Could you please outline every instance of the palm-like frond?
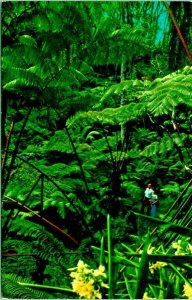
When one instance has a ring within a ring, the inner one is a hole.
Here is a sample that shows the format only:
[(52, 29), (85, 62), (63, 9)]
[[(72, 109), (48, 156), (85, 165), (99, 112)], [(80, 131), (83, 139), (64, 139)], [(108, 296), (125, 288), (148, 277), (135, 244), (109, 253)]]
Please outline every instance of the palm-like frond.
[(107, 108), (102, 111), (98, 111), (80, 112), (75, 115), (67, 120), (67, 125), (68, 127), (77, 126), (81, 124), (94, 123), (117, 125), (123, 124), (129, 121), (135, 120), (145, 114), (145, 108), (143, 104), (144, 103), (130, 103), (130, 104), (122, 106), (123, 107), (113, 108)]
[(192, 75), (189, 73), (186, 74), (185, 69), (184, 69), (165, 77), (160, 80), (158, 79), (153, 82), (150, 88), (150, 90), (145, 92), (144, 95), (148, 101), (147, 107), (150, 113), (156, 116), (159, 116), (163, 114), (168, 114), (173, 111), (175, 107), (180, 106), (178, 105), (183, 104), (188, 107), (191, 107), (192, 103), (190, 100), (192, 96), (192, 84), (191, 86), (192, 79)]

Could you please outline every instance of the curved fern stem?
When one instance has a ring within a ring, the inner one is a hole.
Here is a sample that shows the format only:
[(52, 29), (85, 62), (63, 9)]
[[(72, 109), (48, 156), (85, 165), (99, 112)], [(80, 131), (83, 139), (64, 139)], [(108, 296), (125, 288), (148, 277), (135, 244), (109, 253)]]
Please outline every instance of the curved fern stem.
[(103, 235), (101, 239), (100, 254), (100, 265), (103, 265), (104, 263), (104, 238)]
[(7, 157), (8, 150), (10, 142), (11, 136), (13, 131), (14, 125), (14, 121), (12, 121), (9, 131), (9, 132), (6, 142), (6, 146), (3, 157), (2, 164), (2, 177), (4, 173), (4, 169)]
[(91, 232), (86, 222), (81, 213), (78, 209), (74, 204), (72, 200), (66, 195), (66, 193), (55, 181), (42, 171), (31, 163), (17, 155), (16, 155), (20, 160), (26, 163), (30, 166), (36, 170), (40, 173), (44, 175), (44, 177), (50, 181), (65, 197), (67, 200), (71, 205), (74, 209), (78, 215), (87, 231), (90, 233), (90, 236), (93, 242), (95, 243), (95, 240), (92, 233)]
[(168, 211), (163, 219), (164, 220), (169, 216), (170, 212), (172, 212), (175, 207), (176, 207), (179, 202), (180, 204), (180, 201), (188, 189), (191, 185), (192, 183), (192, 179), (190, 179), (189, 183), (187, 185), (179, 196), (175, 201)]
[(65, 129), (69, 139), (74, 152), (80, 168), (82, 177), (84, 182), (85, 188), (87, 192), (88, 197), (91, 203), (92, 203), (91, 195), (89, 189), (88, 184), (83, 168), (81, 161), (78, 154), (75, 146), (72, 139), (68, 129), (66, 125), (65, 124)]
[[(11, 223), (8, 221), (16, 219), (17, 215), (18, 217), (19, 211), (19, 209), (14, 216), (13, 218), (12, 215), (12, 208), (9, 214), (8, 213), (7, 219), (3, 227), (4, 238), (6, 237), (8, 230), (9, 232), (9, 228), (11, 225)], [(27, 196), (21, 205), (24, 206), (29, 198), (31, 194), (37, 185), (39, 181), (40, 180), (42, 175), (41, 174), (35, 182)], [(10, 223), (10, 225), (8, 224)]]
[(163, 2), (169, 13), (175, 27), (181, 40), (181, 41), (188, 56), (190, 61), (192, 62), (192, 56), (187, 46), (182, 34), (178, 25), (170, 8), (166, 2), (167, 1), (163, 1)]
[(113, 291), (114, 287), (113, 288), (112, 271), (112, 252), (111, 235), (111, 229), (110, 216), (108, 213), (107, 218), (107, 235), (108, 251), (108, 280), (109, 286), (108, 299), (114, 299), (113, 295)]
[(30, 108), (26, 116), (22, 126), (21, 130), (19, 134), (19, 136), (16, 142), (14, 151), (12, 157), (11, 162), (8, 169), (7, 176), (3, 184), (2, 191), (2, 196), (3, 196), (6, 189), (7, 185), (8, 184), (11, 173), (11, 171), (13, 167), (16, 157), (19, 147), (21, 138), (22, 135), (26, 125), (29, 117), (32, 111), (33, 107), (30, 107)]
[(150, 240), (149, 235), (146, 240), (142, 254), (140, 263), (139, 267), (137, 280), (135, 290), (135, 294), (134, 299), (142, 299), (147, 285), (148, 279), (147, 281), (149, 266), (149, 260), (147, 252), (148, 247), (150, 243)]
[(40, 215), (36, 213), (28, 207), (7, 196), (4, 196), (5, 198), (10, 200), (15, 203), (19, 206), (23, 207), (24, 208), (28, 211), (29, 211), (34, 215), (39, 218), (44, 222), (48, 224), (52, 227), (58, 231), (63, 234), (71, 240), (77, 245), (78, 245), (78, 243), (75, 238), (72, 237), (64, 231), (54, 224), (45, 218)]
[[(65, 123), (64, 127), (66, 131), (68, 137), (72, 147), (78, 163), (81, 171), (81, 175), (84, 183), (87, 194), (88, 197), (90, 202), (92, 203), (91, 195), (89, 189), (88, 184), (83, 168), (81, 161), (78, 154), (75, 146), (71, 137), (71, 135), (68, 128), (66, 124)], [(58, 112), (58, 111), (55, 110), (58, 116), (61, 118), (61, 116)]]
[(32, 288), (40, 290), (59, 292), (62, 293), (60, 292), (74, 293), (73, 290), (66, 288), (56, 287), (44, 285), (34, 284), (25, 283), (21, 282), (19, 282), (17, 283), (23, 286)]

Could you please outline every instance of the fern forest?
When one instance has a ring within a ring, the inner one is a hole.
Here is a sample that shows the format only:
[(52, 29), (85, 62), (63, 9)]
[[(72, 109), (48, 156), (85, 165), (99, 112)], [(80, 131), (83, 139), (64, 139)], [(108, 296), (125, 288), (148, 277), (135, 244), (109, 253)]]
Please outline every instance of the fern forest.
[(2, 39), (1, 58), (2, 99), (1, 104), (1, 157), (2, 161), (1, 186), (1, 235), (1, 297), (5, 299), (192, 299), (192, 293), (192, 121), (192, 3), (184, 1), (2, 1), (1, 6), (1, 35)]

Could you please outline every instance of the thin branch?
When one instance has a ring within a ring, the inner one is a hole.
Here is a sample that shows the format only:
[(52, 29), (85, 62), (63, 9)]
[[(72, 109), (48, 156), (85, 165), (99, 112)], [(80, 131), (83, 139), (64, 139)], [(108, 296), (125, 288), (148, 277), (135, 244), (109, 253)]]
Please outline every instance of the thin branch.
[(33, 108), (34, 107), (30, 107), (30, 108), (23, 123), (22, 127), (20, 131), (19, 136), (16, 142), (14, 151), (12, 157), (11, 162), (9, 166), (7, 176), (3, 184), (2, 191), (2, 196), (3, 196), (5, 191), (10, 178), (11, 172), (12, 169), (15, 161), (16, 156), (18, 151), (21, 138), (26, 125), (29, 117)]
[[(81, 161), (78, 154), (70, 133), (65, 123), (64, 127), (66, 131), (68, 137), (72, 147), (78, 163), (81, 171), (81, 175), (84, 183), (87, 194), (90, 202), (92, 202), (91, 194), (90, 193), (87, 180), (85, 174)], [(61, 116), (57, 110), (55, 108), (55, 111), (60, 119), (61, 119)]]
[(52, 227), (58, 231), (63, 234), (71, 240), (77, 245), (79, 244), (76, 239), (71, 236), (57, 226), (45, 218), (35, 212), (28, 207), (11, 198), (7, 196), (4, 196), (4, 198), (5, 198), (12, 201), (14, 203), (19, 206), (24, 208), (28, 211), (32, 213), (34, 215), (39, 218), (44, 222), (48, 224)]
[(86, 229), (90, 234), (92, 241), (95, 242), (93, 235), (88, 226), (82, 214), (78, 209), (73, 203), (73, 201), (69, 198), (64, 190), (51, 178), (45, 173), (42, 171), (37, 167), (31, 163), (17, 155), (17, 159), (18, 157), (19, 159), (27, 164), (43, 175), (47, 179), (64, 195), (67, 200), (71, 205), (76, 212), (80, 218), (83, 224)]
[(167, 1), (163, 1), (164, 4), (168, 11), (170, 16), (177, 31), (181, 41), (186, 52), (188, 56), (190, 61), (192, 62), (192, 56), (190, 52), (184, 39), (180, 29), (177, 23), (171, 10), (169, 6), (166, 2)]
[[(17, 217), (19, 213), (19, 208), (17, 212), (14, 216), (13, 218), (12, 215), (12, 209), (11, 211), (7, 217), (7, 219), (3, 227), (3, 232), (5, 236), (6, 236), (8, 229), (9, 231), (8, 224), (9, 226), (9, 221), (12, 219), (13, 220)], [(22, 205), (23, 206), (25, 205), (31, 194), (37, 185), (42, 176), (41, 174), (35, 182), (27, 196), (23, 202)]]

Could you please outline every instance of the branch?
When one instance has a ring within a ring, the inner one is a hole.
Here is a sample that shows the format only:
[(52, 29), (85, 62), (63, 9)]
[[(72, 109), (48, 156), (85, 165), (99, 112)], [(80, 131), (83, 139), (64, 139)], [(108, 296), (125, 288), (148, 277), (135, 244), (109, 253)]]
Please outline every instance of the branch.
[(166, 2), (167, 1), (163, 1), (164, 4), (168, 11), (170, 16), (177, 31), (181, 41), (188, 56), (190, 61), (192, 62), (192, 56), (183, 37), (183, 36), (177, 23), (172, 12), (170, 8)]
[(71, 240), (77, 245), (78, 245), (78, 243), (75, 238), (72, 237), (64, 231), (54, 224), (45, 218), (40, 215), (36, 213), (28, 207), (7, 196), (4, 196), (4, 198), (5, 198), (12, 201), (14, 203), (24, 208), (28, 211), (32, 213), (34, 215), (39, 218), (44, 222), (48, 224), (52, 227), (58, 231), (63, 234)]

